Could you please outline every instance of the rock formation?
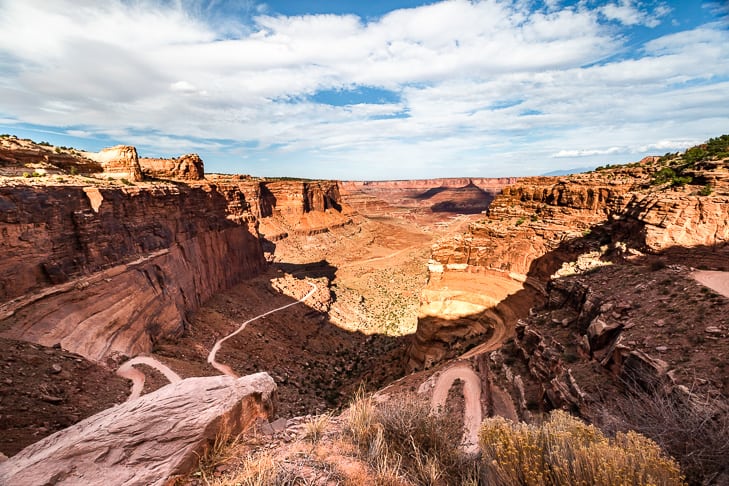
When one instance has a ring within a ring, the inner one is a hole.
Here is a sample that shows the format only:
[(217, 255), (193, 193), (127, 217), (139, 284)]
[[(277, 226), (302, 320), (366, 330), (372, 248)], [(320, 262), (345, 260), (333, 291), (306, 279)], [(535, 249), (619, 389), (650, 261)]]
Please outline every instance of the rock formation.
[(101, 164), (104, 172), (100, 175), (116, 178), (124, 178), (132, 182), (143, 180), (143, 176), (136, 148), (131, 146), (120, 145), (103, 149), (97, 153), (87, 152), (83, 155)]
[(345, 181), (341, 183), (346, 199), (357, 210), (366, 215), (386, 211), (388, 207), (427, 209), (434, 212), (443, 212), (467, 214), (478, 213), (485, 210), (495, 195), (504, 187), (515, 182), (516, 178), (452, 178), (448, 179), (433, 179), (390, 181)]
[(274, 181), (261, 184), (260, 209), (261, 225), (259, 229), (262, 235), (271, 242), (284, 238), (290, 234), (309, 235), (325, 232), (332, 228), (343, 226), (351, 222), (351, 217), (349, 208), (342, 200), (339, 189), (339, 184), (335, 181)]
[(98, 361), (115, 352), (130, 355), (148, 351), (161, 337), (181, 334), (192, 312), (215, 293), (259, 272), (265, 264), (257, 226), (275, 229), (274, 234), (297, 232), (307, 235), (349, 222), (335, 182), (274, 182), (222, 180), (214, 184), (115, 186), (52, 186), (22, 185), (0, 187), (0, 242), (6, 250), (0, 265), (0, 332), (4, 337), (25, 339), (47, 345), (61, 344), (64, 348)]
[[(664, 190), (650, 186), (651, 176), (657, 169), (658, 158), (648, 158), (636, 164), (593, 173), (561, 177), (526, 178), (507, 188), (491, 203), (486, 219), (471, 224), (465, 235), (445, 239), (434, 246), (431, 257), (430, 280), (422, 296), (421, 316), (409, 357), (410, 367), (415, 369), (430, 365), (451, 355), (443, 350), (455, 347), (461, 350), (470, 346), (468, 336), (488, 337), (490, 326), (500, 326), (502, 321), (495, 318), (493, 308), (501, 307), (500, 316), (511, 315), (505, 322), (511, 329), (527, 309), (541, 300), (534, 295), (530, 300), (521, 289), (523, 284), (542, 293), (550, 277), (566, 262), (575, 261), (579, 255), (594, 250), (604, 243), (628, 244), (639, 251), (657, 253), (670, 248), (710, 247), (715, 250), (726, 249), (729, 238), (729, 197), (717, 193), (709, 197), (694, 194), (691, 190)], [(475, 289), (482, 302), (493, 294), (492, 306), (473, 307), (469, 316), (456, 316), (450, 310), (460, 298), (454, 295), (470, 291), (461, 285)], [(510, 299), (500, 292), (502, 280), (509, 289)], [(715, 169), (714, 180), (721, 180), (722, 169)], [(714, 253), (717, 265), (725, 253)], [(601, 227), (601, 233), (584, 238)], [(480, 287), (475, 281), (483, 274)], [(466, 276), (449, 275), (458, 271)], [(519, 305), (515, 307), (513, 299), (519, 299)], [(506, 314), (506, 306), (514, 312)]]
[(139, 162), (143, 175), (150, 178), (161, 179), (190, 180), (201, 180), (205, 178), (204, 167), (204, 163), (198, 154), (189, 154), (174, 158), (140, 158)]
[(91, 174), (103, 172), (101, 165), (73, 149), (55, 147), (48, 145), (40, 145), (26, 139), (19, 139), (15, 137), (1, 137), (0, 142), (0, 175), (19, 176), (26, 172), (31, 173), (35, 171), (56, 171), (75, 172), (81, 174)]
[(56, 484), (61, 485), (98, 484), (165, 485), (171, 477), (189, 472), (207, 448), (211, 447), (217, 436), (233, 437), (249, 427), (259, 418), (267, 419), (273, 412), (273, 397), (276, 387), (272, 378), (264, 372), (236, 379), (225, 376), (189, 378), (102, 412), (33, 444), (0, 465), (0, 484)]

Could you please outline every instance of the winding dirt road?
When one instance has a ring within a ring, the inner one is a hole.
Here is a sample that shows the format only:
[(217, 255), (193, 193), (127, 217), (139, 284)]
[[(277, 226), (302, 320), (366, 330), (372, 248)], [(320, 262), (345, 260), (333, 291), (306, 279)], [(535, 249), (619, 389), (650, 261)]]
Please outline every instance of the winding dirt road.
[(455, 380), (459, 379), (464, 382), (463, 390), (465, 403), (464, 418), (464, 433), (461, 445), (465, 451), (473, 453), (478, 452), (478, 433), (482, 418), (482, 409), (480, 401), (482, 388), (480, 378), (467, 363), (458, 363), (440, 374), (435, 385), (431, 401), (431, 410), (435, 412), (444, 409), (449, 391)]
[(233, 337), (242, 331), (248, 324), (266, 316), (303, 302), (313, 295), (317, 290), (316, 285), (310, 282), (306, 282), (312, 289), (304, 296), (296, 301), (274, 309), (243, 322), (238, 329), (217, 341), (208, 355), (207, 362), (222, 373), (237, 379), (238, 377), (229, 366), (216, 361), (216, 355), (223, 343), (227, 340)]
[[(132, 389), (128, 401), (134, 400), (140, 396), (146, 379), (144, 373), (134, 367), (134, 365), (141, 364), (149, 366), (158, 370), (172, 383), (180, 381), (181, 377), (168, 367), (153, 357), (145, 356), (137, 356), (123, 363), (117, 371), (117, 375), (132, 380)], [(306, 283), (312, 288), (307, 294), (298, 300), (263, 313), (244, 322), (240, 325), (238, 329), (217, 341), (208, 356), (207, 360), (214, 368), (231, 377), (238, 378), (238, 375), (228, 366), (216, 361), (216, 355), (222, 345), (225, 341), (241, 332), (248, 324), (266, 316), (303, 302), (313, 295), (317, 290), (316, 285), (310, 282)]]
[(134, 400), (140, 396), (145, 383), (146, 377), (144, 373), (133, 367), (137, 364), (143, 364), (149, 366), (158, 370), (172, 383), (180, 381), (181, 377), (168, 367), (154, 358), (146, 356), (137, 356), (123, 363), (116, 372), (119, 376), (132, 380), (132, 389), (127, 401)]

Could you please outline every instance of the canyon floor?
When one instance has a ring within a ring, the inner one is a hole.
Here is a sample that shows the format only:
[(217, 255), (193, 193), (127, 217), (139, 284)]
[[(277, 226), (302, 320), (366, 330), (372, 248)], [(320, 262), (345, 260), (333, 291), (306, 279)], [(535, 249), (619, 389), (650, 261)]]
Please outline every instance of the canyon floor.
[[(276, 244), (266, 271), (214, 296), (194, 314), (182, 337), (158, 341), (149, 355), (184, 377), (219, 375), (206, 361), (214, 342), (233, 331), (246, 319), (293, 302), (307, 292), (309, 281), (319, 288), (309, 300), (251, 323), (246, 329), (223, 345), (217, 359), (241, 375), (267, 370), (278, 383), (278, 417), (293, 417), (336, 409), (347, 403), (360, 387), (375, 391), (403, 375), (404, 352), (410, 334), (415, 331), (420, 291), (425, 284), (430, 245), (439, 238), (460, 232), (477, 216), (404, 209), (393, 217), (385, 215), (357, 216), (354, 223), (313, 236), (292, 236)], [(106, 368), (60, 348), (3, 339), (4, 361), (0, 367), (0, 411), (4, 431), (0, 440), (0, 452), (10, 455), (41, 438), (101, 410), (125, 401), (130, 393), (129, 382), (113, 373), (119, 362), (109, 357)], [(146, 376), (143, 395), (170, 383), (160, 372), (146, 365), (135, 365)]]

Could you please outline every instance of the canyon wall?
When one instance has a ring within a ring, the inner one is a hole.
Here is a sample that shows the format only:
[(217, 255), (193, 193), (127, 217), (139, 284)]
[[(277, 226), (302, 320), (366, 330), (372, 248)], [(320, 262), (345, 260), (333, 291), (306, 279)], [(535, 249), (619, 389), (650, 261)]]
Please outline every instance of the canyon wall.
[(261, 190), (258, 202), (258, 215), (261, 220), (259, 231), (267, 240), (276, 241), (293, 234), (306, 236), (325, 232), (332, 228), (342, 226), (351, 223), (351, 210), (347, 204), (343, 202), (340, 192), (340, 184), (336, 181), (302, 181), (286, 180), (284, 181), (267, 181), (261, 184)]
[(336, 182), (270, 182), (234, 179), (214, 183), (166, 184), (70, 186), (24, 184), (0, 186), (0, 240), (4, 258), (0, 262), (0, 334), (6, 337), (31, 341), (50, 346), (56, 344), (94, 360), (101, 360), (113, 353), (132, 355), (151, 350), (157, 339), (181, 334), (190, 314), (213, 294), (261, 271), (265, 266), (258, 224), (306, 234), (347, 222)]
[(155, 340), (163, 336), (182, 333), (188, 314), (216, 292), (260, 271), (264, 265), (254, 217), (249, 213), (229, 214), (227, 200), (215, 185), (183, 186), (112, 188), (94, 187), (0, 187), (2, 244), (6, 258), (0, 263), (0, 298), (4, 303), (0, 308), (0, 327), (4, 336), (51, 345), (59, 342), (64, 348), (98, 361), (114, 351), (131, 355), (150, 350)]
[[(698, 194), (701, 186), (667, 187), (651, 183), (657, 158), (649, 158), (639, 163), (598, 172), (561, 177), (526, 178), (504, 189), (491, 204), (485, 218), (471, 224), (464, 234), (442, 240), (433, 246), (429, 268), (429, 282), (422, 294), (418, 328), (409, 350), (408, 364), (410, 369), (421, 369), (475, 348), (469, 355), (496, 349), (498, 344), (514, 334), (514, 327), (519, 319), (525, 318), (531, 307), (540, 307), (554, 276), (568, 275), (595, 269), (611, 258), (636, 258), (642, 255), (669, 255), (677, 261), (700, 261), (708, 267), (729, 268), (729, 184), (723, 184), (729, 171), (727, 161), (712, 164), (712, 194)], [(696, 174), (700, 185), (704, 179), (703, 174)]]

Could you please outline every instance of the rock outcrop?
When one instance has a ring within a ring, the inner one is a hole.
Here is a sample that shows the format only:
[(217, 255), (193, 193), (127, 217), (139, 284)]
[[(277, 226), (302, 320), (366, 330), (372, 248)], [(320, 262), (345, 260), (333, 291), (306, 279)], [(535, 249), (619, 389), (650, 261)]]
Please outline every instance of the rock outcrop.
[(85, 156), (101, 164), (103, 171), (102, 176), (117, 178), (124, 178), (132, 182), (143, 180), (143, 176), (136, 148), (132, 146), (120, 145), (103, 149), (97, 153), (89, 152), (84, 153)]
[[(550, 278), (566, 262), (576, 262), (580, 255), (596, 251), (603, 245), (614, 245), (615, 252), (631, 251), (655, 253), (700, 247), (713, 249), (705, 256), (718, 267), (723, 267), (729, 242), (729, 198), (720, 182), (728, 171), (721, 162), (712, 164), (711, 179), (716, 185), (712, 196), (700, 195), (692, 187), (667, 189), (652, 182), (652, 176), (660, 167), (658, 158), (650, 157), (638, 163), (595, 172), (564, 177), (541, 177), (520, 179), (516, 184), (504, 188), (491, 204), (485, 218), (470, 225), (467, 233), (438, 242), (433, 248), (430, 266), (430, 281), (422, 297), (420, 323), (410, 350), (410, 366), (416, 368), (431, 365), (444, 356), (443, 343), (461, 342), (460, 348), (472, 346), (461, 337), (477, 335), (487, 338), (490, 331), (483, 328), (484, 318), (493, 312), (473, 307), (470, 319), (459, 318), (455, 321), (447, 309), (453, 306), (453, 293), (458, 291), (458, 282), (484, 276), (479, 292), (490, 298), (492, 288), (498, 288), (505, 279), (511, 279), (543, 293)], [(516, 297), (522, 307), (510, 315), (523, 317), (525, 310), (542, 300), (535, 297), (529, 304), (518, 287), (513, 287), (508, 298), (494, 291), (494, 305), (511, 306)], [(469, 273), (468, 279), (448, 276), (449, 272)], [(454, 321), (459, 332), (462, 336), (454, 340)], [(700, 172), (694, 172), (696, 179), (703, 182), (705, 178)], [(513, 318), (506, 321), (512, 329), (516, 322)], [(500, 272), (501, 278), (492, 276), (489, 272)], [(488, 318), (495, 325), (501, 325), (497, 319)]]
[(82, 174), (91, 174), (103, 172), (101, 165), (73, 149), (56, 147), (49, 145), (40, 145), (26, 139), (20, 139), (16, 137), (1, 137), (0, 142), (0, 175), (21, 176), (24, 172), (45, 171), (52, 172), (57, 171), (72, 172)]
[(262, 183), (259, 202), (259, 215), (261, 219), (260, 232), (267, 240), (276, 241), (291, 235), (312, 235), (326, 232), (333, 228), (344, 226), (352, 221), (349, 207), (343, 202), (339, 189), (339, 183), (335, 181), (288, 181), (267, 181)]
[(158, 179), (191, 180), (201, 180), (205, 178), (204, 167), (203, 161), (198, 154), (189, 154), (174, 158), (140, 158), (139, 162), (143, 176)]
[(259, 418), (267, 419), (273, 412), (273, 397), (276, 387), (272, 378), (264, 372), (236, 379), (226, 376), (189, 378), (167, 386), (137, 399), (106, 410), (33, 444), (0, 465), (0, 484), (51, 484), (66, 485), (89, 484), (163, 485), (174, 476), (188, 473), (219, 435), (234, 436), (251, 426)]

